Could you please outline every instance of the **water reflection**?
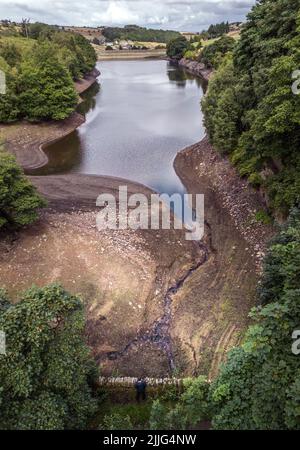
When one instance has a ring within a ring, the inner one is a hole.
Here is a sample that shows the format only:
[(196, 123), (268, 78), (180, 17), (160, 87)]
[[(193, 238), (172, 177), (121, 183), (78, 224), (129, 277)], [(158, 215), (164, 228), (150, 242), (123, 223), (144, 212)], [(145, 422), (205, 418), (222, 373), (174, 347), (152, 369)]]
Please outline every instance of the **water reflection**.
[(77, 109), (80, 114), (85, 115), (91, 110), (95, 109), (96, 105), (97, 99), (96, 97), (100, 90), (100, 86), (98, 82), (96, 82), (86, 91), (81, 95), (82, 101), (79, 105)]

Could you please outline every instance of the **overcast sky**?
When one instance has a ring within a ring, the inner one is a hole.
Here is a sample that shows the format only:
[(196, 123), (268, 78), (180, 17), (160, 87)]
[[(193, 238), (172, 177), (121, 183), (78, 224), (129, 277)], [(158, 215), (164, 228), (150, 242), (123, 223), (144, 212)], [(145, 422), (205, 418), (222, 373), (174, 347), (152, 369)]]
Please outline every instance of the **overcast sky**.
[(247, 13), (256, 0), (153, 0), (149, 1), (139, 0), (33, 0), (0, 0), (0, 18), (19, 21), (23, 18), (29, 18), (33, 21), (40, 21), (53, 24), (68, 25), (84, 25), (91, 26), (110, 25), (121, 26), (127, 24), (136, 24), (147, 27), (193, 31), (200, 31), (213, 23), (224, 21), (243, 21)]

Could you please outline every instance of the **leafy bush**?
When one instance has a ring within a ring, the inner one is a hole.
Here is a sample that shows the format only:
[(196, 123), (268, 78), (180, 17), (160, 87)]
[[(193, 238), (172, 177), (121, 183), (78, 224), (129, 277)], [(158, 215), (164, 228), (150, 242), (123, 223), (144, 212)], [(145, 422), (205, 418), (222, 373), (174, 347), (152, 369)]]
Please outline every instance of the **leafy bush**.
[(213, 409), (213, 424), (216, 429), (300, 429), (300, 414), (298, 401), (300, 393), (299, 376), (299, 357), (292, 353), (292, 335), (295, 329), (299, 329), (300, 321), (300, 213), (298, 209), (292, 212), (288, 223), (276, 239), (272, 243), (265, 261), (264, 273), (260, 290), (260, 299), (263, 305), (252, 310), (251, 316), (255, 324), (250, 327), (242, 347), (232, 350), (229, 355), (226, 363), (222, 368), (218, 377), (212, 385), (210, 393)]
[(150, 430), (183, 430), (196, 425), (203, 420), (207, 419), (210, 414), (210, 408), (208, 399), (209, 385), (205, 377), (201, 376), (193, 379), (191, 378), (184, 380), (184, 390), (177, 400), (175, 406), (162, 403), (163, 398), (154, 401), (152, 407), (150, 418)]
[(1, 44), (0, 42), (0, 54), (3, 59), (7, 62), (9, 66), (14, 67), (18, 65), (16, 64), (19, 64), (21, 60), (21, 54), (15, 44), (13, 43)]
[(132, 430), (133, 426), (130, 418), (128, 415), (124, 416), (120, 414), (116, 413), (114, 413), (110, 415), (105, 415), (101, 428), (103, 430)]
[(260, 210), (255, 214), (255, 218), (257, 222), (260, 222), (264, 224), (271, 224), (272, 222), (272, 218), (267, 212), (263, 210)]
[(233, 51), (236, 44), (236, 41), (232, 38), (228, 36), (223, 36), (212, 43), (204, 47), (200, 55), (200, 59), (207, 67), (212, 68), (218, 68), (224, 56), (229, 52)]

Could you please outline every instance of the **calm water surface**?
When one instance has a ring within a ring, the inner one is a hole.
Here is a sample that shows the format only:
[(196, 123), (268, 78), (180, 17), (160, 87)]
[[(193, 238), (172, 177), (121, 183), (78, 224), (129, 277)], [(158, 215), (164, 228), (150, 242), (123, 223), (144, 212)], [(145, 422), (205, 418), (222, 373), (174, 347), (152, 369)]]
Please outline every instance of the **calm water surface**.
[(177, 152), (181, 149), (200, 140), (204, 134), (200, 102), (203, 92), (200, 80), (192, 76), (162, 60), (145, 60), (141, 61), (103, 61), (98, 66), (100, 71), (99, 84), (94, 85), (84, 96), (85, 102), (78, 108), (86, 114), (86, 123), (65, 139), (48, 147), (49, 164), (34, 174), (72, 173), (97, 174), (121, 177), (142, 183), (159, 192), (172, 193), (176, 192), (183, 193), (184, 189), (173, 168), (173, 162)]

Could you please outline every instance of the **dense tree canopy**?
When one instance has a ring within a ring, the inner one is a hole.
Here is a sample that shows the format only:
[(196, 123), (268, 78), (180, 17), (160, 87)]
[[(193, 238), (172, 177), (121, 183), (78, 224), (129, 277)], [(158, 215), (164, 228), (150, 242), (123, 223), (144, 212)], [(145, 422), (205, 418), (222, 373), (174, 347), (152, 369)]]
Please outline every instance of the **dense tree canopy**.
[(234, 52), (233, 61), (227, 58), (214, 80), (210, 83), (208, 94), (203, 101), (203, 108), (205, 115), (205, 123), (212, 142), (220, 151), (227, 151), (243, 176), (247, 176), (255, 186), (262, 186), (267, 194), (270, 206), (287, 212), (300, 198), (300, 161), (299, 157), (300, 133), (300, 96), (292, 93), (292, 73), (300, 68), (300, 6), (298, 0), (260, 0), (250, 13), (241, 34), (241, 38)]
[(167, 56), (173, 59), (177, 59), (178, 60), (182, 58), (189, 47), (189, 44), (187, 40), (184, 36), (180, 36), (168, 42), (167, 47)]
[(235, 46), (235, 40), (228, 36), (223, 36), (210, 44), (205, 46), (202, 51), (200, 55), (200, 61), (204, 63), (207, 67), (217, 69), (223, 59), (224, 55), (233, 50)]
[(251, 316), (255, 323), (249, 329), (244, 344), (239, 348), (232, 350), (216, 381), (212, 385), (210, 394), (213, 406), (213, 423), (215, 428), (236, 429), (300, 429), (300, 413), (299, 409), (300, 387), (299, 381), (300, 377), (299, 355), (292, 353), (293, 332), (300, 329), (300, 209), (294, 209), (288, 223), (276, 239), (272, 243), (265, 264), (264, 274), (260, 291), (260, 299), (264, 305), (253, 310)]
[(52, 47), (48, 44), (44, 44), (33, 50), (31, 61), (24, 62), (21, 66), (18, 81), (18, 89), (19, 93), (18, 98), (20, 112), (22, 116), (29, 120), (53, 119), (57, 120), (64, 119), (72, 113), (77, 104), (77, 95), (74, 88), (71, 76), (67, 70), (59, 61)]
[(45, 203), (38, 194), (35, 189), (25, 176), (20, 168), (17, 164), (15, 158), (11, 155), (7, 153), (0, 147), (0, 229), (18, 227), (30, 224), (37, 219), (37, 212), (39, 208), (45, 205)]
[(27, 291), (17, 304), (11, 304), (4, 292), (0, 292), (0, 329), (6, 333), (6, 355), (0, 355), (0, 402), (1, 406), (0, 429), (31, 429), (35, 430), (68, 429), (77, 429), (86, 428), (88, 420), (95, 411), (96, 403), (91, 394), (91, 384), (97, 372), (89, 351), (83, 340), (84, 319), (82, 303), (78, 298), (69, 294), (60, 287), (55, 285), (41, 289), (35, 287)]

